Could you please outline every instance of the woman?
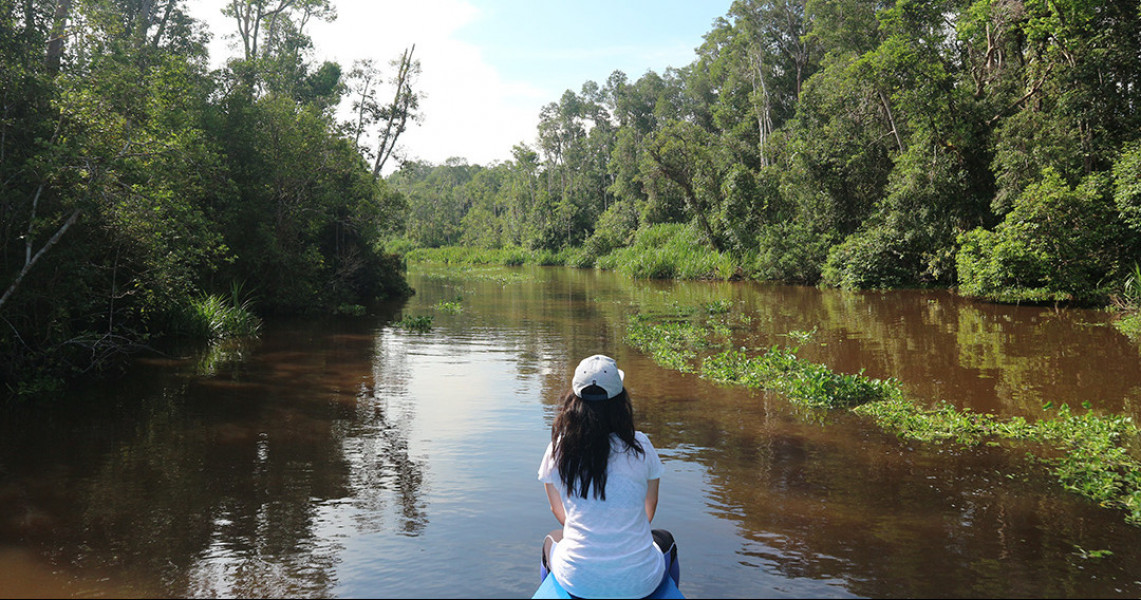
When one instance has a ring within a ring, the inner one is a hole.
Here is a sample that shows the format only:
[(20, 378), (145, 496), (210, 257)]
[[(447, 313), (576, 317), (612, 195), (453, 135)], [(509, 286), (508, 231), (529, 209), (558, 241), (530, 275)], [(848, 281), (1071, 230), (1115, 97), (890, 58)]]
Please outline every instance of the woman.
[(571, 595), (588, 598), (619, 597), (638, 598), (651, 594), (658, 586), (668, 568), (662, 552), (676, 553), (668, 532), (649, 528), (657, 506), (662, 463), (648, 438), (634, 427), (632, 406), (623, 384), (624, 375), (612, 358), (596, 354), (581, 361), (575, 371), (571, 390), (563, 395), (561, 409), (553, 425), (551, 438), (538, 472), (539, 481), (544, 482), (551, 510), (563, 528), (551, 532), (544, 542), (543, 564)]

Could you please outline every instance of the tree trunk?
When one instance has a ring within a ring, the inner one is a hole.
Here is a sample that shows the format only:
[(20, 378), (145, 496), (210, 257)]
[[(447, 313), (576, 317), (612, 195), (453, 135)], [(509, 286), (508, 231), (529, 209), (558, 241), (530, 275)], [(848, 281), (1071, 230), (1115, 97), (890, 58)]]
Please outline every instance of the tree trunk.
[(402, 55), (396, 82), (396, 91), (390, 109), (385, 129), (378, 142), (378, 149), (372, 173), (373, 181), (378, 180), (385, 164), (392, 154), (396, 145), (397, 140), (406, 128), (413, 98), (413, 94), (409, 80), (415, 43)]
[(65, 46), (66, 27), (71, 7), (71, 0), (59, 0), (54, 14), (51, 35), (49, 39), (45, 63), (46, 71), (49, 77), (53, 77), (58, 73), (62, 56)]
[(904, 152), (904, 146), (894, 116), (887, 98), (882, 91), (877, 89), (877, 93), (880, 99), (893, 134), (897, 143), (897, 147), (901, 153)]
[(763, 70), (763, 62), (760, 56), (760, 49), (753, 59), (754, 66), (751, 77), (755, 95), (759, 93), (760, 98), (755, 109), (759, 136), (758, 149), (761, 166), (769, 166), (767, 145), (769, 137), (773, 129), (771, 114), (771, 104)]

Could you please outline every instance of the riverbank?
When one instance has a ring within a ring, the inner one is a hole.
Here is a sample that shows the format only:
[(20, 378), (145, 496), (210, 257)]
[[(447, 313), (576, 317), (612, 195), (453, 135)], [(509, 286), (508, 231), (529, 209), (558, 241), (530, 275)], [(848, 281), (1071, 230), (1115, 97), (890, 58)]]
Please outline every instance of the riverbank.
[[(528, 265), (596, 268), (615, 271), (636, 279), (718, 280), (722, 281), (741, 280), (765, 281), (770, 279), (765, 272), (754, 268), (755, 257), (734, 258), (731, 253), (713, 250), (705, 244), (696, 230), (683, 224), (653, 226), (639, 233), (632, 244), (601, 255), (592, 252), (588, 247), (563, 249), (557, 252), (546, 250), (529, 250), (519, 247), (497, 248), (477, 248), (458, 246), (431, 248), (397, 248), (409, 263), (428, 263), (454, 265), (490, 265), (513, 266)], [(1137, 343), (1141, 352), (1141, 266), (1135, 265), (1132, 273), (1123, 280), (1119, 291), (1098, 307), (1114, 312), (1113, 326)], [(979, 301), (1009, 304), (998, 297), (984, 297)], [(1064, 302), (1052, 300), (1046, 304), (1061, 306)]]

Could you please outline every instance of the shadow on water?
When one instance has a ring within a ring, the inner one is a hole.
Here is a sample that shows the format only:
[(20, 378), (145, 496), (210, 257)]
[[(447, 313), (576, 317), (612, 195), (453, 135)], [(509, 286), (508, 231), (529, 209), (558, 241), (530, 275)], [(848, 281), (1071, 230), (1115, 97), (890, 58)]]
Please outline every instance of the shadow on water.
[[(667, 466), (656, 524), (672, 530), (682, 546), (682, 591), (693, 597), (1141, 597), (1141, 529), (1063, 489), (1023, 453), (1008, 447), (903, 442), (850, 413), (800, 410), (776, 394), (723, 386), (661, 367), (624, 342), (629, 315), (723, 301), (748, 324), (732, 342), (755, 352), (776, 344), (797, 346), (800, 356), (838, 371), (897, 378), (912, 398), (1009, 416), (1042, 417), (1047, 401), (1140, 417), (1141, 351), (1111, 327), (1106, 313), (978, 304), (945, 292), (845, 292), (749, 283), (632, 282), (609, 273), (553, 268), (423, 269), (411, 273), (416, 296), (368, 317), (270, 322), (258, 341), (218, 345), (183, 358), (145, 360), (122, 381), (75, 391), (47, 406), (11, 408), (0, 423), (0, 597), (527, 597), (536, 587), (538, 540), (553, 524), (535, 473), (568, 372), (581, 357), (601, 351), (616, 357), (625, 370), (640, 429), (650, 436)], [(414, 332), (394, 325), (405, 316), (432, 316), (432, 328)]]

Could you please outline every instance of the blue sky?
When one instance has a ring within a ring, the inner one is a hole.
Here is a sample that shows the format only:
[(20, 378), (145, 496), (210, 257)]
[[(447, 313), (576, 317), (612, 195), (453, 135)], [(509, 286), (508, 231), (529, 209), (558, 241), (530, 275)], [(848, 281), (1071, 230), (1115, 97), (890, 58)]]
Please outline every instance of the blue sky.
[(506, 78), (526, 81), (551, 90), (556, 95), (568, 88), (577, 90), (587, 79), (602, 83), (615, 68), (635, 79), (649, 69), (661, 72), (667, 66), (681, 67), (693, 60), (695, 47), (700, 44), (702, 35), (711, 30), (712, 20), (728, 11), (729, 2), (706, 0), (611, 1), (545, 2), (514, 0), (488, 0), (472, 2), (481, 11), (473, 20), (456, 32), (456, 37), (482, 49), (486, 60)]
[[(661, 74), (666, 68), (688, 66), (715, 18), (726, 15), (732, 0), (595, 0), (561, 1), (539, 0), (336, 0), (338, 19), (330, 23), (316, 22), (310, 26), (317, 60), (335, 60), (348, 70), (354, 59), (370, 58), (391, 73), (387, 63), (413, 43), (423, 70), (418, 87), (428, 95), (421, 104), (424, 120), (400, 138), (406, 157), (441, 163), (449, 157), (461, 157), (481, 165), (510, 158), (512, 146), (521, 142), (533, 145), (541, 106), (557, 100), (567, 88), (577, 92), (588, 79), (602, 84), (614, 70), (621, 70), (633, 81), (650, 69)], [(211, 53), (216, 59), (236, 52), (228, 49), (226, 37), (235, 29), (219, 12), (228, 0), (190, 0), (191, 14), (207, 22), (216, 39)]]

